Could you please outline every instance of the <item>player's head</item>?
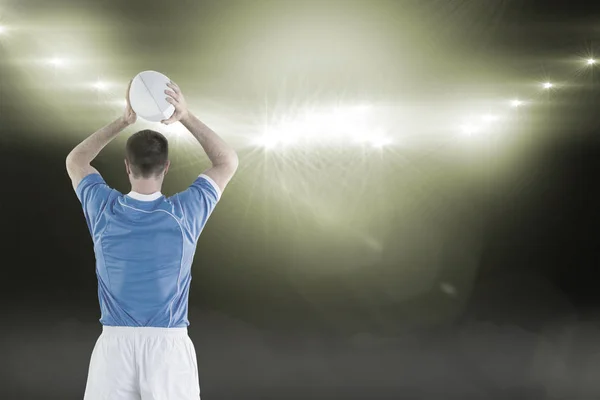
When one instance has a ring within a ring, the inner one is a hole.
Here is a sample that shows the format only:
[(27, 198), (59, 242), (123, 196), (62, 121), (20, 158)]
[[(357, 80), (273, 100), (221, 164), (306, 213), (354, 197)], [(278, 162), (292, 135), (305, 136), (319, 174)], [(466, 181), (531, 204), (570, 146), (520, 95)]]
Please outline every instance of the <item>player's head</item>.
[(170, 164), (168, 158), (168, 141), (165, 136), (158, 132), (152, 130), (146, 129), (133, 134), (127, 141), (126, 146), (126, 156), (125, 163), (127, 172), (130, 178), (135, 180), (146, 179), (162, 179), (167, 172)]

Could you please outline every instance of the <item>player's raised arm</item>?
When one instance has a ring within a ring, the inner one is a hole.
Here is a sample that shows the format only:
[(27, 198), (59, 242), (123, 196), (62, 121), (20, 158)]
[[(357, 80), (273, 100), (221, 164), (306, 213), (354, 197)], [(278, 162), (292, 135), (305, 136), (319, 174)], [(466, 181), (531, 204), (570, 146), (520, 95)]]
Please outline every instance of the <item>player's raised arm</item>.
[(176, 108), (173, 116), (169, 119), (162, 122), (168, 124), (179, 121), (189, 130), (198, 141), (206, 153), (213, 166), (203, 173), (215, 182), (222, 193), (225, 188), (235, 173), (238, 167), (238, 157), (234, 149), (230, 146), (213, 131), (188, 110), (186, 101), (179, 87), (173, 82), (168, 84), (170, 89), (164, 92), (169, 96), (166, 100)]
[[(127, 127), (135, 122), (137, 118), (129, 103), (128, 95), (126, 95), (127, 103), (124, 115), (116, 120), (95, 132), (80, 143), (69, 153), (66, 159), (66, 169), (75, 190), (83, 178), (90, 174), (99, 172), (90, 165), (91, 161), (96, 158), (100, 151), (118, 135), (122, 131)], [(127, 93), (129, 93), (130, 82)]]

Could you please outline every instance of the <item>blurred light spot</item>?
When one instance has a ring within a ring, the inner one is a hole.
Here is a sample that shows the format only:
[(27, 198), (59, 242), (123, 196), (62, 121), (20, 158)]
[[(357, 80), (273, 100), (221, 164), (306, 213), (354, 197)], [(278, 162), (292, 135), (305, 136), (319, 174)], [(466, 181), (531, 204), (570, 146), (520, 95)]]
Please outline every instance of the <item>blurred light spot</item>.
[(440, 282), (440, 290), (444, 293), (450, 296), (455, 296), (457, 292), (456, 293), (456, 288), (452, 285), (446, 282), (442, 282), (441, 284)]
[(98, 81), (93, 84), (94, 88), (100, 91), (104, 91), (108, 89), (109, 86), (108, 83), (107, 83), (103, 81)]
[(392, 142), (393, 141), (389, 138), (384, 138), (386, 137), (382, 138), (378, 138), (372, 139), (370, 141), (373, 147), (380, 148), (391, 144)]
[(464, 133), (468, 135), (472, 135), (480, 132), (481, 130), (481, 128), (480, 127), (473, 124), (464, 124), (461, 128)]
[(364, 239), (366, 243), (369, 248), (375, 251), (380, 252), (383, 250), (383, 246), (382, 246), (381, 242), (371, 237), (365, 237)]
[(49, 58), (48, 63), (51, 65), (55, 67), (62, 67), (67, 65), (67, 60), (64, 58), (58, 57), (54, 57), (50, 59)]
[(390, 139), (379, 134), (377, 130), (376, 123), (371, 116), (372, 106), (367, 104), (362, 104), (351, 106), (341, 106), (299, 110), (292, 113), (275, 116), (274, 121), (270, 122), (263, 132), (261, 136), (254, 141), (256, 145), (266, 148), (305, 144), (311, 145), (329, 143), (340, 143), (357, 142), (368, 143), (376, 147), (381, 147), (390, 143)]
[(499, 120), (499, 117), (498, 117), (494, 115), (488, 114), (481, 117), (481, 118), (484, 122), (489, 123)]

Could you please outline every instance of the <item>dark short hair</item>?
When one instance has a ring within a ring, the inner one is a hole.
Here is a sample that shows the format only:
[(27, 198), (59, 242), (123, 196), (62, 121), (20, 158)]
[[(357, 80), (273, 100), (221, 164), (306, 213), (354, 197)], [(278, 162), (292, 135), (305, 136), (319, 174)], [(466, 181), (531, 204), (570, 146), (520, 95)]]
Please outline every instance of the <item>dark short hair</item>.
[(168, 158), (168, 141), (165, 136), (158, 132), (148, 129), (133, 134), (127, 141), (126, 146), (126, 158), (130, 166), (132, 174), (136, 178), (147, 178), (154, 177), (160, 174), (164, 171)]

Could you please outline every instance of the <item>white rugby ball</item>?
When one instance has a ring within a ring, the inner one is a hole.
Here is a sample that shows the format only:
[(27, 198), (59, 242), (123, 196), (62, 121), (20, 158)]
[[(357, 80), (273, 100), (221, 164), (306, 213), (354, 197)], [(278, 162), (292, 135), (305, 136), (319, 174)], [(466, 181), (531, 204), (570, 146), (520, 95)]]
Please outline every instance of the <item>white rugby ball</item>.
[(136, 75), (133, 79), (129, 93), (129, 98), (132, 109), (138, 116), (148, 121), (157, 122), (170, 118), (173, 114), (175, 110), (173, 105), (166, 101), (168, 95), (164, 93), (168, 88), (167, 83), (171, 82), (167, 76), (155, 71), (144, 71)]

